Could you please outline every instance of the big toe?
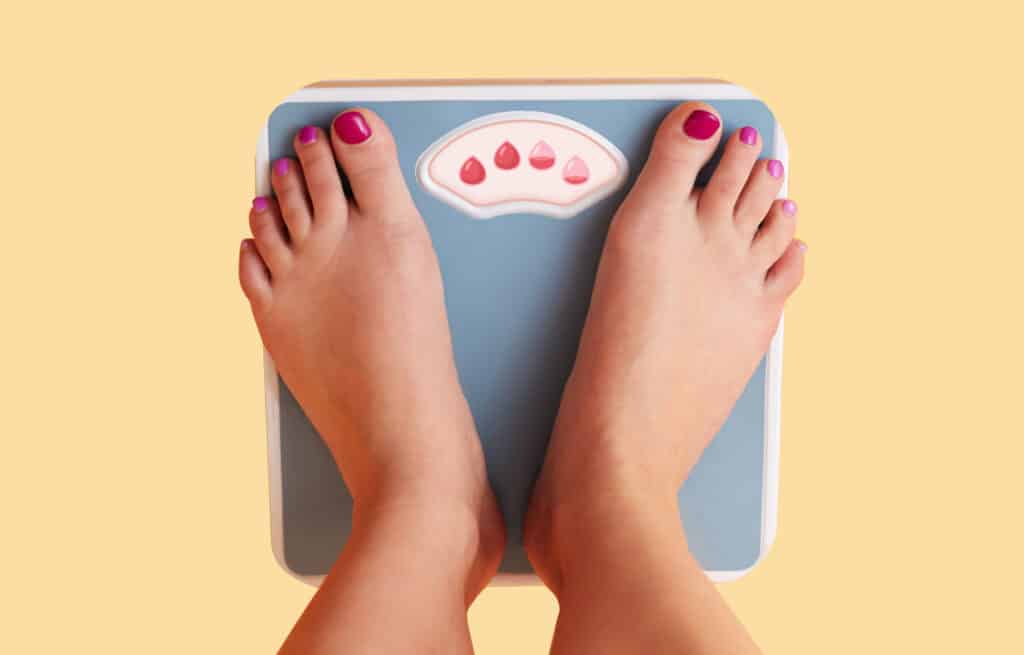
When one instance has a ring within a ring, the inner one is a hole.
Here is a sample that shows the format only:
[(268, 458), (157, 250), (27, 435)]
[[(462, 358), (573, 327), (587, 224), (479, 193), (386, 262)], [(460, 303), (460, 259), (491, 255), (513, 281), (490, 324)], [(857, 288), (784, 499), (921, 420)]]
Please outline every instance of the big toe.
[(716, 111), (709, 105), (699, 102), (687, 102), (676, 107), (662, 122), (655, 137), (649, 157), (630, 196), (632, 201), (645, 205), (674, 208), (681, 207), (689, 198), (700, 170), (711, 158), (721, 138), (722, 122)]
[(331, 135), (333, 149), (342, 169), (349, 181), (356, 204), (361, 213), (381, 220), (394, 221), (405, 220), (417, 215), (402, 173), (393, 136), (384, 121), (374, 113), (365, 109), (352, 109), (340, 113), (333, 121)]

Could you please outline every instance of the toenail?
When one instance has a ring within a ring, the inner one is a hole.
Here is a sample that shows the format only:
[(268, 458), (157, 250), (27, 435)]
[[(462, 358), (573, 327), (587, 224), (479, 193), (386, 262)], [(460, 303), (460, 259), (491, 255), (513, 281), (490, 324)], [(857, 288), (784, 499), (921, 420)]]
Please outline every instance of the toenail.
[(253, 209), (257, 212), (261, 212), (265, 211), (268, 207), (268, 201), (264, 196), (259, 196), (253, 199), (252, 205)]
[(758, 138), (758, 131), (753, 126), (744, 126), (740, 132), (740, 138), (741, 142), (747, 145), (756, 145)]
[(692, 138), (700, 140), (706, 140), (716, 133), (720, 125), (720, 120), (714, 113), (699, 109), (694, 111), (688, 116), (683, 125), (683, 129), (684, 133)]
[(801, 241), (797, 241), (797, 248), (802, 252), (806, 252), (808, 248), (808, 246), (805, 242)]
[(782, 209), (785, 214), (789, 216), (795, 216), (797, 212), (797, 206), (795, 202), (787, 199), (782, 203)]
[(317, 128), (313, 126), (307, 125), (302, 128), (299, 133), (299, 137), (300, 143), (307, 145), (315, 142), (317, 138)]
[(360, 112), (353, 111), (349, 111), (343, 113), (337, 117), (333, 124), (334, 129), (339, 138), (346, 144), (358, 144), (363, 142), (370, 138), (372, 132), (367, 122)]
[(784, 170), (782, 162), (775, 159), (771, 159), (767, 164), (767, 169), (769, 173), (772, 177), (778, 178), (782, 177)]
[(282, 176), (288, 173), (290, 167), (290, 163), (288, 159), (283, 158), (276, 161), (274, 165), (274, 171), (277, 175)]

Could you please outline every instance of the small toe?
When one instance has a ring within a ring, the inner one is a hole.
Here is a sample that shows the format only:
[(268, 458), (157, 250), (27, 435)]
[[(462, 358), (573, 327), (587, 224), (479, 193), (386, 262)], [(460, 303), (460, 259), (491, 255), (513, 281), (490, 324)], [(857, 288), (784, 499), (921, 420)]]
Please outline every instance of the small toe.
[(745, 126), (733, 133), (727, 141), (722, 157), (706, 187), (701, 192), (698, 206), (702, 217), (706, 217), (713, 220), (723, 218), (733, 219), (737, 200), (751, 176), (751, 172), (761, 150), (762, 141), (755, 127)]
[(805, 264), (807, 245), (799, 240), (793, 240), (768, 272), (765, 281), (765, 291), (780, 301), (785, 301), (797, 288), (803, 279)]
[(272, 292), (270, 274), (259, 254), (252, 239), (245, 239), (241, 242), (239, 260), (239, 279), (242, 290), (252, 306), (254, 313), (262, 312), (270, 302)]
[(757, 161), (740, 195), (736, 205), (735, 216), (736, 224), (741, 231), (751, 235), (756, 231), (758, 226), (781, 191), (783, 185), (785, 172), (781, 161), (774, 159)]
[(329, 140), (321, 129), (315, 126), (309, 125), (302, 128), (296, 135), (293, 144), (302, 168), (308, 193), (314, 212), (314, 225), (329, 222), (342, 222), (347, 218), (348, 202), (345, 197), (335, 158)]
[(271, 181), (274, 189), (283, 219), (287, 226), (290, 239), (293, 244), (300, 245), (305, 239), (309, 232), (312, 222), (312, 209), (299, 165), (296, 161), (289, 158), (280, 158), (273, 163)]
[(702, 102), (687, 102), (677, 107), (664, 119), (657, 132), (647, 161), (630, 194), (630, 204), (648, 204), (675, 209), (682, 208), (689, 199), (698, 174), (703, 166), (710, 160), (721, 137), (721, 120), (713, 108)]
[(761, 269), (766, 271), (780, 258), (793, 239), (796, 229), (797, 205), (791, 200), (780, 200), (775, 201), (771, 206), (770, 210), (756, 234), (751, 245), (751, 254)]
[(253, 243), (260, 256), (272, 275), (281, 275), (291, 263), (292, 255), (284, 222), (281, 217), (277, 203), (270, 199), (261, 196), (254, 199), (249, 216), (250, 230), (254, 238)]
[(417, 214), (401, 170), (393, 137), (386, 124), (376, 114), (365, 109), (353, 109), (340, 113), (332, 122), (331, 139), (335, 154), (350, 184), (355, 202), (361, 213), (371, 215), (382, 220), (401, 221)]

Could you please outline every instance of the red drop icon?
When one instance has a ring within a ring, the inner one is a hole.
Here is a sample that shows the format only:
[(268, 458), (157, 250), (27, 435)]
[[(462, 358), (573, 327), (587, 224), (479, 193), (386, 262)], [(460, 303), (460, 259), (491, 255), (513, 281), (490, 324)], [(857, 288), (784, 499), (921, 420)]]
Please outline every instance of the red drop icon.
[(499, 169), (508, 170), (516, 168), (520, 162), (520, 156), (515, 146), (506, 140), (497, 150), (494, 157), (495, 164)]
[(563, 178), (566, 182), (576, 185), (586, 182), (589, 177), (590, 173), (589, 169), (584, 161), (579, 156), (573, 156), (567, 163), (563, 171)]
[(481, 183), (486, 178), (486, 172), (481, 162), (475, 157), (469, 157), (462, 166), (460, 170), (460, 178), (464, 183), (472, 185)]
[(555, 151), (543, 140), (538, 142), (530, 152), (529, 160), (531, 165), (538, 170), (544, 170), (549, 168), (555, 164)]

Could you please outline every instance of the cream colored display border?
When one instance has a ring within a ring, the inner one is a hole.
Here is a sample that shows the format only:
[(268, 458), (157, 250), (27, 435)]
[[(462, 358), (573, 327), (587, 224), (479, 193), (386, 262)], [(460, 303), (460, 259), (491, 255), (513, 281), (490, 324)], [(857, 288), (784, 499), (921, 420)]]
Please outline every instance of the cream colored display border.
[[(587, 126), (575, 121), (549, 113), (532, 111), (505, 111), (482, 116), (457, 127), (436, 140), (419, 156), (415, 169), (418, 181), (430, 194), (470, 216), (479, 219), (488, 219), (503, 215), (518, 213), (533, 213), (560, 219), (569, 219), (618, 190), (628, 177), (629, 164), (622, 152), (604, 136)], [(438, 182), (430, 175), (429, 168), (433, 158), (453, 140), (473, 130), (506, 121), (530, 121), (565, 127), (587, 138), (606, 152), (615, 163), (617, 171), (614, 177), (570, 204), (561, 205), (535, 200), (507, 201), (486, 206), (480, 206), (473, 204)]]

